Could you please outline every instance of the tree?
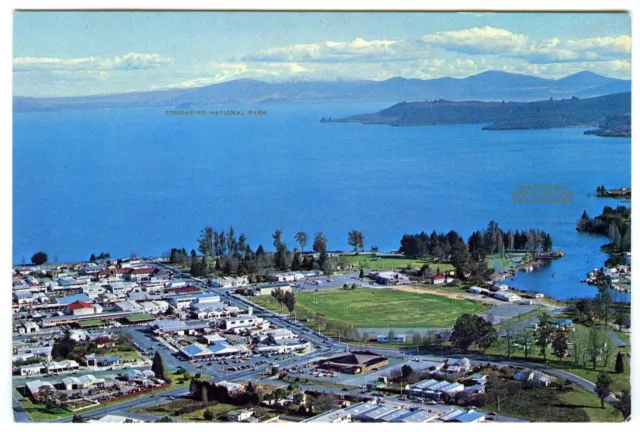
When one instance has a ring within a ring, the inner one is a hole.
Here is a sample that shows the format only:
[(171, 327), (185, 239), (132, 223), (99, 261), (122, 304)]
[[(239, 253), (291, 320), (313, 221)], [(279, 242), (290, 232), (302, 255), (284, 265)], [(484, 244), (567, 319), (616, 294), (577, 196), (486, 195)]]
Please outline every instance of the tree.
[(47, 262), (48, 258), (46, 253), (41, 251), (39, 251), (32, 255), (31, 260), (32, 264), (37, 265), (41, 265)]
[(92, 253), (90, 257), (90, 261), (92, 262), (96, 261), (96, 257), (94, 253)]
[(478, 333), (476, 323), (472, 314), (462, 314), (456, 321), (454, 325), (450, 340), (454, 346), (463, 349), (464, 352), (467, 352), (469, 348), (478, 338)]
[(57, 402), (56, 397), (55, 391), (52, 387), (46, 386), (40, 386), (38, 393), (38, 401), (44, 404), (47, 409), (51, 409), (55, 407)]
[(406, 364), (402, 366), (400, 370), (401, 370), (402, 377), (405, 379), (414, 372), (410, 365)]
[(293, 256), (293, 259), (291, 265), (291, 270), (293, 271), (299, 271), (302, 265), (300, 259), (300, 254), (296, 251)]
[(498, 337), (497, 332), (492, 323), (489, 322), (480, 317), (476, 316), (476, 323), (478, 330), (478, 337), (476, 341), (476, 345), (480, 348), (483, 353), (497, 341)]
[(165, 373), (163, 361), (161, 356), (157, 350), (156, 352), (153, 359), (151, 369), (154, 373), (157, 378), (165, 380)]
[(415, 331), (414, 330), (412, 337), (412, 342), (414, 345), (421, 346), (423, 343), (423, 341), (422, 337), (419, 332)]
[(364, 271), (361, 269), (359, 273), (359, 279), (364, 279)]
[(507, 355), (507, 359), (510, 359), (510, 357), (513, 351), (515, 340), (515, 331), (512, 326), (508, 326), (505, 330), (505, 339)]
[(348, 232), (348, 244), (352, 246), (356, 252), (359, 248), (361, 252), (362, 251), (364, 250), (364, 237), (361, 231), (353, 230)]
[(556, 332), (553, 338), (552, 343), (552, 348), (553, 354), (561, 360), (565, 357), (567, 352), (568, 346), (565, 334), (562, 332)]
[(619, 374), (623, 373), (624, 371), (624, 361), (623, 356), (621, 352), (618, 352), (616, 359), (615, 368), (615, 372)]
[(301, 231), (297, 233), (296, 233), (295, 237), (296, 243), (300, 245), (302, 251), (304, 252), (304, 248), (308, 243), (308, 238), (306, 233)]
[(595, 327), (590, 327), (588, 333), (588, 341), (587, 348), (588, 360), (592, 361), (593, 370), (596, 370), (597, 363), (600, 358), (603, 354), (603, 349), (607, 343), (605, 340), (604, 332), (602, 330)]
[(513, 251), (514, 249), (514, 240), (515, 240), (513, 231), (511, 230), (510, 229), (507, 233), (506, 248), (509, 251)]
[(611, 309), (613, 302), (613, 300), (611, 296), (611, 292), (608, 286), (598, 286), (598, 293), (595, 298), (595, 303), (597, 306), (598, 312), (600, 317), (604, 318), (606, 326), (610, 322)]
[(546, 362), (547, 356), (547, 348), (551, 341), (553, 332), (551, 328), (550, 317), (545, 311), (539, 317), (539, 321), (538, 328), (536, 344), (540, 348), (540, 352)]
[(290, 291), (288, 291), (284, 294), (283, 298), (283, 302), (287, 308), (290, 314), (293, 313), (293, 312), (295, 308), (296, 300), (294, 293)]
[(629, 390), (626, 389), (622, 390), (622, 394), (615, 405), (615, 409), (620, 412), (624, 419), (628, 419), (631, 414), (631, 398)]
[(212, 421), (215, 418), (214, 413), (210, 408), (208, 408), (204, 411), (203, 416), (203, 418), (208, 421)]
[(73, 418), (72, 419), (72, 423), (86, 423), (86, 420), (79, 414), (74, 414)]
[(520, 335), (523, 345), (524, 349), (524, 353), (525, 359), (528, 359), (528, 355), (530, 354), (531, 348), (531, 344), (533, 340), (533, 336), (531, 331), (529, 329), (525, 328), (521, 331)]
[(601, 408), (603, 409), (605, 408), (604, 404), (604, 400), (608, 397), (611, 392), (611, 385), (613, 382), (611, 378), (608, 374), (604, 372), (600, 372), (597, 379), (594, 391), (599, 398), (601, 402)]
[(621, 312), (619, 313), (618, 313), (617, 317), (614, 323), (618, 325), (621, 332), (623, 326), (628, 328), (631, 324), (630, 315), (627, 313)]
[(336, 404), (336, 397), (332, 394), (322, 394), (317, 397), (313, 403), (313, 408), (316, 413), (320, 413), (328, 411), (334, 408)]
[(155, 421), (154, 423), (173, 423), (173, 421), (169, 416), (165, 416)]
[(327, 247), (327, 241), (325, 236), (322, 232), (318, 232), (316, 233), (315, 233), (313, 245), (313, 250), (316, 252), (322, 253), (326, 253)]

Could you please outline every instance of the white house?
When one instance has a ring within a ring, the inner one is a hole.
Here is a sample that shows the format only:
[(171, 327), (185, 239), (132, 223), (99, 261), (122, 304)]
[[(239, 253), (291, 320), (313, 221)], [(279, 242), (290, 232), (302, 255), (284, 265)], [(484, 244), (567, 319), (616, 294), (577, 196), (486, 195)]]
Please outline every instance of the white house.
[(521, 297), (514, 293), (502, 292), (501, 290), (500, 292), (496, 292), (493, 296), (497, 299), (509, 302), (516, 302), (521, 300)]

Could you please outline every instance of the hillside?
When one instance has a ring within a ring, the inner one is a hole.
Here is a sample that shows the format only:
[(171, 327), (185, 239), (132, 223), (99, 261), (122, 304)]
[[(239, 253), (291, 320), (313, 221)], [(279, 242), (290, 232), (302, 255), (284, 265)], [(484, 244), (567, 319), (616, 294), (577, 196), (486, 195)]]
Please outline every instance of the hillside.
[(182, 104), (248, 104), (266, 102), (330, 101), (351, 100), (423, 100), (444, 99), (448, 100), (523, 101), (569, 97), (589, 97), (632, 90), (630, 81), (609, 78), (588, 72), (581, 72), (561, 79), (555, 80), (497, 71), (490, 71), (460, 79), (447, 77), (426, 80), (395, 77), (384, 81), (359, 80), (355, 81), (299, 81), (272, 83), (249, 79), (238, 79), (200, 87), (92, 96), (47, 98), (34, 98), (14, 96), (14, 112), (131, 107), (175, 107)]
[(608, 119), (629, 114), (631, 109), (631, 93), (618, 93), (592, 98), (582, 99), (575, 97), (569, 99), (528, 102), (508, 102), (456, 101), (439, 100), (408, 103), (402, 102), (373, 114), (357, 115), (331, 122), (354, 122), (366, 124), (386, 124), (394, 126), (410, 126), (452, 124), (485, 124), (484, 130), (529, 129), (541, 129), (571, 126), (589, 126), (605, 124)]

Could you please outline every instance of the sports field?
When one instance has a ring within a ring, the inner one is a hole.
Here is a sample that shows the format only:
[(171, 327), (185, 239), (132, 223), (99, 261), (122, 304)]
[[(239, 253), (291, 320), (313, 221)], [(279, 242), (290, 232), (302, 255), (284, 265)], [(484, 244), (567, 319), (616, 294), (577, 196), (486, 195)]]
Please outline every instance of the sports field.
[[(487, 308), (481, 304), (459, 299), (453, 299), (436, 295), (412, 293), (390, 289), (371, 289), (359, 288), (355, 290), (329, 290), (296, 294), (297, 301), (295, 310), (297, 319), (315, 317), (317, 312), (326, 320), (353, 326), (374, 328), (379, 327), (412, 328), (438, 328), (451, 327), (459, 315), (466, 313), (477, 313)], [(272, 296), (251, 298), (257, 304), (280, 312), (280, 308)]]

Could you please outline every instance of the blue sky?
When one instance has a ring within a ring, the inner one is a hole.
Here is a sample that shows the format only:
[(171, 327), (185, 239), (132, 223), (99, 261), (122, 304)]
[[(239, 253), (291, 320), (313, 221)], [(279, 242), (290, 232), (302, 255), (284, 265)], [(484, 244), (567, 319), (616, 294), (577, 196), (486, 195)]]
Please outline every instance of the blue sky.
[(313, 13), (187, 12), (16, 12), (14, 16), (14, 94), (28, 96), (71, 96), (198, 86), (240, 78), (251, 78), (273, 81), (316, 79), (386, 79), (396, 76), (427, 79), (445, 76), (463, 77), (489, 70), (501, 70), (556, 79), (585, 69), (616, 78), (630, 78), (630, 17), (626, 14), (580, 13)]

